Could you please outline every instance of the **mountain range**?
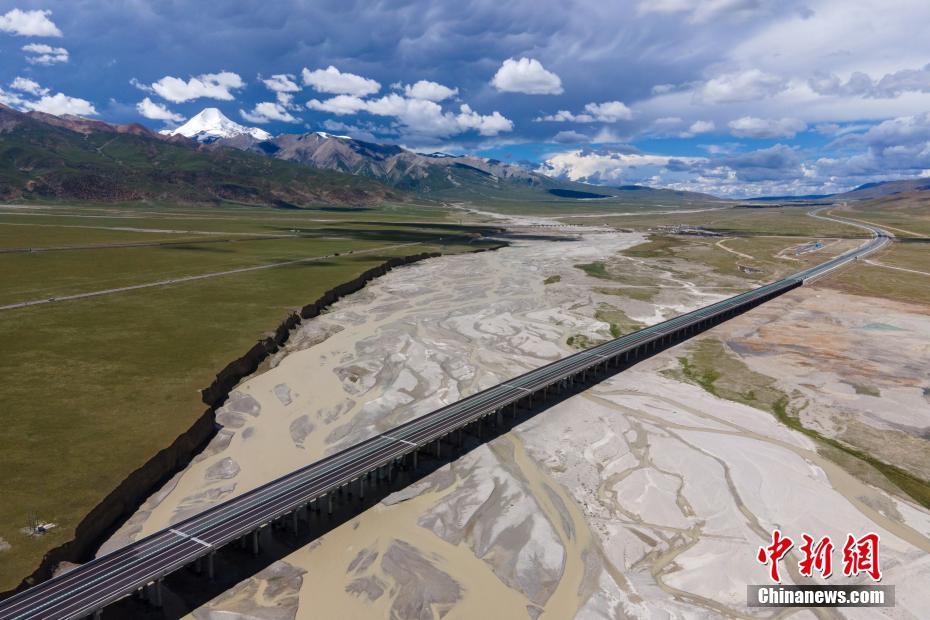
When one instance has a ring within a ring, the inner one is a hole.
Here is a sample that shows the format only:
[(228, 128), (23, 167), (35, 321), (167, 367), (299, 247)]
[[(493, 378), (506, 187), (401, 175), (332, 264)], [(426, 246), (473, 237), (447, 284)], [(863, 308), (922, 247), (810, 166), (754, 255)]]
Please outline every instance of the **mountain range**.
[(327, 170), (321, 170), (230, 148), (213, 148), (180, 135), (159, 135), (138, 124), (116, 125), (75, 116), (55, 116), (37, 112), (24, 113), (0, 104), (0, 200), (54, 200), (58, 199), (112, 201), (154, 200), (178, 202), (230, 202), (288, 207), (310, 204), (375, 204), (387, 200), (405, 200), (407, 195), (374, 180)]
[(182, 126), (161, 133), (167, 135), (184, 136), (215, 147), (229, 147), (324, 170), (330, 170), (372, 178), (398, 189), (442, 200), (521, 200), (572, 201), (634, 198), (638, 201), (669, 200), (717, 200), (709, 195), (635, 186), (614, 187), (596, 186), (553, 178), (521, 166), (483, 157), (450, 155), (443, 153), (418, 153), (399, 146), (374, 143), (319, 131), (300, 134), (284, 134), (273, 137), (259, 129), (243, 126), (227, 118), (217, 108), (206, 108)]
[[(224, 201), (297, 207), (310, 203), (373, 204), (386, 200), (409, 200), (415, 196), (444, 201), (538, 202), (552, 205), (633, 203), (637, 204), (696, 205), (723, 202), (711, 195), (631, 185), (613, 187), (585, 184), (554, 178), (528, 168), (484, 157), (418, 153), (399, 146), (374, 143), (323, 132), (277, 135), (232, 121), (215, 108), (207, 108), (177, 128), (156, 133), (139, 124), (118, 125), (69, 115), (55, 116), (38, 112), (21, 112), (0, 104), (0, 199), (75, 199), (125, 201), (142, 199), (199, 202)], [(806, 199), (869, 199), (892, 194), (930, 190), (930, 179), (866, 184), (842, 195), (810, 197)]]

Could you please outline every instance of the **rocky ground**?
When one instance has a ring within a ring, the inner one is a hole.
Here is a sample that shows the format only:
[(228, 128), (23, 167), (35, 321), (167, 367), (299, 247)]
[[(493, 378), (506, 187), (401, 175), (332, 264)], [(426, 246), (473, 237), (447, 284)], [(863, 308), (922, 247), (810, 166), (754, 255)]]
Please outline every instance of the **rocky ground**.
[[(695, 344), (687, 342), (550, 409), (398, 493), (194, 611), (195, 618), (425, 617), (779, 617), (793, 614), (749, 611), (745, 605), (745, 584), (765, 583), (766, 571), (753, 557), (775, 526), (798, 538), (803, 530), (841, 540), (849, 532), (880, 532), (886, 581), (898, 589), (893, 617), (916, 618), (930, 606), (930, 513), (901, 496), (867, 484), (823, 456), (813, 439), (779, 424), (769, 411), (724, 399), (679, 378), (681, 361)], [(563, 232), (561, 240), (523, 238), (497, 252), (442, 258), (396, 270), (302, 327), (270, 366), (241, 384), (219, 414), (224, 428), (198, 460), (152, 497), (103, 550), (160, 528), (365, 437), (573, 351), (573, 346), (611, 337), (611, 331), (651, 323), (730, 295), (740, 280), (716, 276), (700, 264), (668, 266), (616, 254), (642, 240), (639, 235), (593, 230)], [(930, 337), (927, 314), (920, 308), (849, 297), (816, 289), (802, 289), (707, 333), (758, 375), (773, 376), (807, 423), (837, 438), (893, 432), (922, 443), (929, 428), (925, 358)], [(599, 260), (626, 274), (618, 283), (576, 268)], [(883, 613), (861, 609), (843, 615), (858, 618)], [(901, 444), (889, 450), (911, 453), (911, 446)]]

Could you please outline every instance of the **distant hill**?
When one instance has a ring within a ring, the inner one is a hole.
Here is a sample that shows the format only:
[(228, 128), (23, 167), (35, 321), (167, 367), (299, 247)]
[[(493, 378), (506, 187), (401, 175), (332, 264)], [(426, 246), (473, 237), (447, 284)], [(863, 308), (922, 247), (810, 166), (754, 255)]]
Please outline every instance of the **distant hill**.
[(925, 177), (915, 179), (870, 183), (863, 184), (851, 191), (835, 195), (833, 199), (864, 200), (869, 200), (897, 194), (924, 191), (930, 190), (930, 178)]
[(637, 198), (641, 200), (647, 199), (651, 201), (679, 201), (683, 200), (700, 202), (709, 201), (720, 202), (724, 200), (718, 197), (704, 193), (669, 189), (638, 185), (623, 185), (611, 188), (616, 196), (620, 197)]
[(747, 199), (752, 202), (784, 202), (828, 200), (870, 200), (897, 194), (917, 192), (930, 190), (930, 177), (893, 181), (865, 183), (850, 191), (834, 194), (820, 194), (789, 196), (764, 196)]
[(129, 201), (142, 199), (190, 202), (228, 201), (259, 205), (298, 206), (314, 203), (372, 204), (388, 199), (403, 199), (403, 193), (370, 179), (324, 170), (318, 170), (230, 148), (208, 147), (182, 136), (160, 136), (140, 125), (117, 125), (71, 116), (55, 116), (34, 112), (26, 114), (0, 104), (0, 199)]
[(748, 201), (761, 202), (799, 201), (803, 201), (820, 200), (830, 198), (834, 195), (832, 194), (810, 194), (806, 195), (795, 195), (767, 196), (755, 197), (747, 199)]

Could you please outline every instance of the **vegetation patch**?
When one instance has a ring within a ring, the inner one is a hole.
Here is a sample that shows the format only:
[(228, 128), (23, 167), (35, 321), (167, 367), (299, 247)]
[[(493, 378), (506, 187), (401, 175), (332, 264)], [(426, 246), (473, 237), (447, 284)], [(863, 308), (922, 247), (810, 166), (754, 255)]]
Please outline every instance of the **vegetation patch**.
[(621, 288), (599, 287), (594, 288), (594, 291), (601, 294), (626, 297), (635, 300), (648, 302), (653, 300), (658, 293), (660, 289), (654, 286), (647, 286), (629, 285)]
[(569, 346), (581, 350), (602, 344), (607, 341), (599, 339), (595, 339), (583, 334), (576, 334), (568, 337), (565, 343)]
[(636, 331), (642, 328), (642, 324), (628, 317), (623, 311), (608, 304), (600, 304), (595, 313), (595, 319), (609, 324), (611, 334), (613, 338), (618, 338), (623, 335)]
[(557, 283), (561, 281), (561, 276), (559, 275), (553, 275), (546, 277), (543, 283), (546, 285)]
[(894, 243), (888, 248), (868, 258), (882, 265), (871, 264), (860, 261), (853, 266), (840, 269), (829, 277), (820, 280), (817, 285), (856, 295), (882, 298), (925, 306), (930, 305), (930, 276), (915, 271), (930, 273), (930, 246), (923, 244)]
[(856, 394), (860, 395), (864, 395), (876, 397), (880, 397), (881, 393), (879, 389), (872, 386), (867, 385), (858, 383), (849, 383), (854, 389)]
[(636, 245), (621, 252), (627, 256), (641, 258), (670, 258), (675, 256), (675, 250), (680, 247), (687, 244), (688, 242), (676, 237), (664, 235), (652, 235), (646, 243)]
[(595, 262), (583, 264), (576, 264), (575, 267), (583, 271), (589, 276), (602, 279), (611, 279), (611, 275), (608, 273), (606, 265), (603, 261), (595, 261)]

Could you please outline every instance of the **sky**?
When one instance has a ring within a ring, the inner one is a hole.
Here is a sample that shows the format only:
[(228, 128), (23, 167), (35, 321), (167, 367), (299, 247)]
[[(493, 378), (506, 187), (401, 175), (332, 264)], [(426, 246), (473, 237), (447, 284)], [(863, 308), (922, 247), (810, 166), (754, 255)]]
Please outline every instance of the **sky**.
[(18, 109), (77, 114), (112, 122), (140, 122), (154, 129), (177, 126), (206, 107), (217, 107), (232, 120), (277, 134), (320, 130), (430, 152), (471, 153), (523, 164), (555, 176), (599, 184), (640, 184), (706, 192), (729, 197), (833, 193), (868, 182), (930, 175), (930, 4), (924, 0), (641, 0), (616, 1), (478, 0), (463, 2), (317, 0), (313, 1), (93, 0), (42, 1), (0, 0), (0, 102)]

